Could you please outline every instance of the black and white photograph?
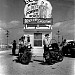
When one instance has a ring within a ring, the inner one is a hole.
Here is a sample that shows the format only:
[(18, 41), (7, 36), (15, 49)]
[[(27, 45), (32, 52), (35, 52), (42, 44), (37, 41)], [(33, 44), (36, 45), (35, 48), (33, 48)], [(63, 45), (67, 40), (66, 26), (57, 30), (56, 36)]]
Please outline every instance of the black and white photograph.
[(74, 18), (75, 9), (74, 0), (0, 0), (0, 75), (75, 75), (75, 16)]

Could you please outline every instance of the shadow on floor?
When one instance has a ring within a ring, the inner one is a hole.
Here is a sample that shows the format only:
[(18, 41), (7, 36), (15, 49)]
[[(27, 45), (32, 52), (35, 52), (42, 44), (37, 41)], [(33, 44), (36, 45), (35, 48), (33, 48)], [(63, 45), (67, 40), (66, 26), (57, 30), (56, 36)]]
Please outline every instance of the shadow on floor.
[(27, 64), (25, 64), (21, 63), (18, 59), (18, 57), (17, 57), (12, 61), (18, 63), (25, 65), (28, 65), (29, 63), (33, 63), (33, 61), (31, 61)]
[(37, 60), (35, 59), (32, 61), (36, 61), (40, 63), (38, 64), (45, 65), (53, 65), (53, 63), (49, 64), (47, 63), (42, 60)]
[(43, 60), (42, 60), (35, 59), (32, 61), (43, 62)]
[(15, 54), (10, 54), (8, 55), (14, 56), (18, 56), (18, 54), (13, 55)]

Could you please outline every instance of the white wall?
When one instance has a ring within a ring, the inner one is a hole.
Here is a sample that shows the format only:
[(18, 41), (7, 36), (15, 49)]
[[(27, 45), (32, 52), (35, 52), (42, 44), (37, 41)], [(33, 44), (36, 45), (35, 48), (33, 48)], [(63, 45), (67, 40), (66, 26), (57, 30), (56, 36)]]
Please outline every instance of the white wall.
[[(32, 51), (33, 55), (40, 56), (42, 56), (44, 51), (43, 46), (43, 40), (45, 36), (45, 33), (42, 33), (42, 47), (34, 47), (34, 34), (35, 33), (31, 34), (31, 31), (30, 34), (24, 34), (24, 36), (25, 36), (29, 35), (30, 37), (30, 42), (33, 48)], [(50, 36), (52, 40), (52, 32), (49, 34)]]

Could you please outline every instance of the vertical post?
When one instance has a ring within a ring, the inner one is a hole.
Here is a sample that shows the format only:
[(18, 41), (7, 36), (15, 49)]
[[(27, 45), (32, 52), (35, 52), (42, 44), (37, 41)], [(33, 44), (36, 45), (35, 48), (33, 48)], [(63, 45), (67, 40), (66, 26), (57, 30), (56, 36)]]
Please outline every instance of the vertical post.
[(60, 44), (59, 40), (60, 36), (60, 32), (58, 28), (57, 34), (58, 36), (58, 46)]
[(9, 32), (8, 29), (6, 34), (7, 38), (7, 50), (8, 48), (8, 42)]
[(63, 41), (63, 35), (62, 37), (62, 43)]

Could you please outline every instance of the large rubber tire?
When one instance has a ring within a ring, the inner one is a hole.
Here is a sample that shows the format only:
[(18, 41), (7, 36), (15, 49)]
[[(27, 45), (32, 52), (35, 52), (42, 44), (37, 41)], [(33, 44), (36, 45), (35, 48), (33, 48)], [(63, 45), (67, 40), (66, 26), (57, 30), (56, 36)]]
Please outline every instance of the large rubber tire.
[(27, 56), (23, 54), (21, 58), (21, 63), (24, 64), (29, 64), (30, 60), (29, 60), (28, 56)]
[(18, 59), (19, 62), (21, 62), (21, 60), (22, 54), (19, 54)]
[(47, 62), (50, 66), (52, 63), (52, 59), (50, 57), (50, 53), (48, 53), (46, 59), (46, 64)]
[(75, 57), (75, 52), (73, 51), (71, 51), (71, 57)]
[(52, 60), (51, 57), (48, 61), (48, 64), (51, 65), (52, 64)]
[(59, 60), (57, 61), (62, 61), (63, 60), (63, 56), (59, 56)]
[(63, 53), (61, 53), (57, 56), (59, 57), (58, 60), (59, 62), (63, 60)]

